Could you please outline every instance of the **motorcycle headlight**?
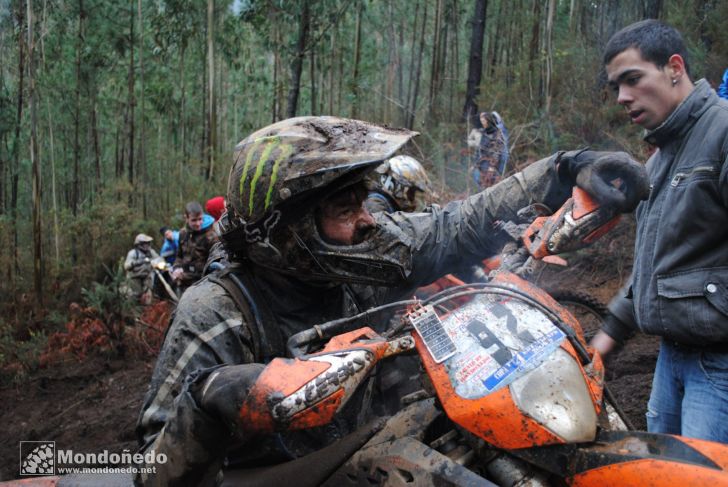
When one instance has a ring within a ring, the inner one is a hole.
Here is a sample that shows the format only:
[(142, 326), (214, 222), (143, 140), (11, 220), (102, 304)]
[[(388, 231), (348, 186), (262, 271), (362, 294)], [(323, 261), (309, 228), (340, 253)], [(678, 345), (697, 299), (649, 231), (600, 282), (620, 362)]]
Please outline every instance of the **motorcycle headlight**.
[(592, 441), (596, 436), (597, 416), (587, 385), (580, 369), (574, 358), (561, 348), (559, 348), (539, 366), (514, 381), (510, 386), (512, 396), (519, 409), (556, 435), (568, 442), (577, 442)]

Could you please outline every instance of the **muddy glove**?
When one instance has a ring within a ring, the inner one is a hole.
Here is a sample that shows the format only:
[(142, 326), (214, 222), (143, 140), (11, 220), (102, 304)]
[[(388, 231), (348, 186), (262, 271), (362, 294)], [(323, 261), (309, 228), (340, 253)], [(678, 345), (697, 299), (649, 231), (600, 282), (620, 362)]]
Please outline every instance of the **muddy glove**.
[(650, 190), (648, 177), (644, 166), (635, 161), (626, 152), (601, 152), (584, 149), (577, 151), (562, 152), (557, 155), (558, 172), (563, 181), (569, 181), (584, 190), (599, 203), (606, 206), (615, 206), (621, 212), (630, 212), (634, 210), (640, 201), (648, 198)]
[(248, 364), (223, 366), (213, 371), (201, 386), (194, 394), (196, 401), (204, 411), (223, 422), (231, 432), (239, 433), (245, 426), (241, 425), (240, 410), (247, 395), (265, 366), (261, 364), (252, 363)]

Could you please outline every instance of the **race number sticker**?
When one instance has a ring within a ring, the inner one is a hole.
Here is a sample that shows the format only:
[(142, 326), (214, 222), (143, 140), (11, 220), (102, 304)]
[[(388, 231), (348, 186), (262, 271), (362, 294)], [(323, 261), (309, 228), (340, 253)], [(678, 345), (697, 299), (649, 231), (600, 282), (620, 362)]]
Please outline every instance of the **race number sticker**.
[(445, 366), (452, 385), (458, 395), (470, 399), (483, 397), (507, 385), (537, 366), (559, 347), (565, 336), (544, 314), (531, 306), (517, 300), (494, 295), (485, 295), (477, 298), (448, 316), (443, 322), (443, 328), (455, 343), (458, 351), (447, 359)]
[(440, 319), (437, 315), (432, 306), (429, 305), (409, 315), (409, 319), (416, 330), (422, 339), (428, 350), (436, 363), (440, 363), (452, 356), (457, 352), (457, 348), (455, 344), (444, 328)]

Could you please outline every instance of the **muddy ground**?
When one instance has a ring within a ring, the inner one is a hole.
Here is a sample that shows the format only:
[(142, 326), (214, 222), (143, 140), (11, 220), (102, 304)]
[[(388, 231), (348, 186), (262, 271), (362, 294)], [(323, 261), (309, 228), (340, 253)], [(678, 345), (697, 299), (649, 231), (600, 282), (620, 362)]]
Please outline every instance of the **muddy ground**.
[[(0, 445), (0, 480), (17, 478), (19, 440), (56, 440), (56, 448), (72, 449), (76, 452), (99, 452), (104, 450), (121, 453), (125, 448), (133, 451), (136, 447), (134, 427), (155, 360), (112, 361), (95, 358), (79, 363), (74, 361), (40, 370), (19, 386), (7, 386), (0, 389), (0, 403), (3, 411), (2, 438)], [(598, 246), (571, 257), (569, 268), (540, 270), (535, 277), (546, 287), (558, 287), (584, 291), (605, 302), (615, 293), (631, 268), (631, 225), (626, 221), (613, 237)], [(654, 337), (637, 336), (609, 360), (608, 385), (638, 430), (646, 428), (644, 413), (651, 384), (658, 344)]]

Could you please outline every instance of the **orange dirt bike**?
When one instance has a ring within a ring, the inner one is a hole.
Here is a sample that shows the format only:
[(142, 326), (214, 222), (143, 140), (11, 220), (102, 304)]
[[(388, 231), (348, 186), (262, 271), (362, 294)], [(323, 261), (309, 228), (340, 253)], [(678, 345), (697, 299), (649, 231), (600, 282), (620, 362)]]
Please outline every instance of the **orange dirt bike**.
[[(601, 357), (586, 345), (578, 320), (544, 291), (523, 279), (535, 259), (549, 258), (588, 244), (614, 224), (615, 211), (592, 204), (579, 189), (555, 215), (541, 216), (531, 208), (521, 213), (522, 222), (500, 224), (501, 230), (512, 237), (501, 254), (500, 269), (491, 271), (487, 282), (452, 286), (423, 298), (388, 304), (378, 309), (403, 309), (402, 317), (381, 334), (361, 324), (375, 315), (376, 310), (322, 324), (290, 337), (288, 347), (291, 357), (271, 360), (253, 385), (240, 412), (244, 425), (262, 434), (329, 425), (352, 398), (368, 386), (378, 364), (406, 355), (420, 360), (422, 389), (401, 398), (399, 412), (366, 424), (327, 447), (298, 459), (268, 467), (226, 471), (223, 485), (268, 486), (430, 485), (581, 486), (629, 485), (650, 486), (697, 485), (728, 486), (728, 447), (717, 443), (629, 430), (608, 398)], [(58, 486), (93, 484), (55, 478)], [(108, 478), (96, 478), (98, 485), (105, 485)]]
[(521, 214), (526, 222), (501, 224), (501, 229), (512, 237), (501, 255), (500, 269), (491, 271), (487, 282), (450, 286), (421, 300), (393, 303), (380, 308), (405, 307), (401, 320), (382, 334), (366, 326), (352, 331), (352, 324), (371, 316), (373, 311), (323, 324), (295, 335), (287, 342), (292, 359), (276, 358), (266, 367), (251, 390), (241, 410), (242, 419), (260, 433), (328, 425), (373, 372), (378, 363), (402, 354), (417, 354), (421, 360), (423, 389), (402, 398), (400, 412), (362, 429), (317, 453), (275, 467), (248, 472), (226, 472), (226, 484), (275, 485), (295, 478), (297, 485), (472, 485), (588, 486), (619, 485), (659, 486), (707, 483), (728, 486), (728, 446), (706, 441), (628, 430), (604, 383), (604, 368), (599, 354), (586, 345), (578, 320), (544, 291), (523, 279), (535, 259), (555, 260), (558, 253), (574, 250), (593, 241), (616, 224), (616, 212), (594, 204), (581, 190), (575, 189), (573, 197), (553, 216), (538, 216), (532, 207)]

